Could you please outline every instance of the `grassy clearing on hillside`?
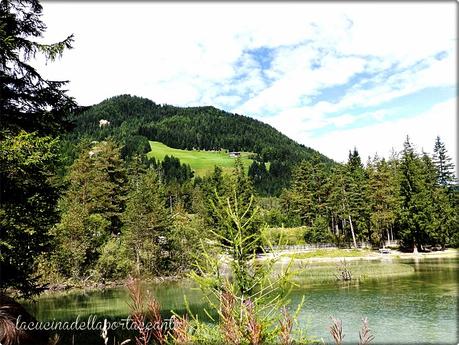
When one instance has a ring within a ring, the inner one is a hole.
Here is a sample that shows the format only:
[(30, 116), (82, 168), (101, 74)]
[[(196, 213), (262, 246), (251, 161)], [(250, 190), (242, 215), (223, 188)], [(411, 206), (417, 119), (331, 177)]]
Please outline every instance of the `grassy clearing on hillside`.
[[(175, 157), (180, 159), (181, 163), (189, 164), (191, 167), (198, 175), (203, 176), (213, 171), (214, 166), (219, 166), (225, 171), (230, 171), (234, 166), (235, 158), (231, 158), (228, 153), (221, 151), (188, 150), (177, 149), (169, 147), (161, 142), (150, 141), (151, 150), (147, 155), (156, 159), (162, 161), (166, 155)], [(245, 152), (241, 152), (241, 160), (244, 166), (246, 172), (253, 161), (247, 157), (252, 153)]]

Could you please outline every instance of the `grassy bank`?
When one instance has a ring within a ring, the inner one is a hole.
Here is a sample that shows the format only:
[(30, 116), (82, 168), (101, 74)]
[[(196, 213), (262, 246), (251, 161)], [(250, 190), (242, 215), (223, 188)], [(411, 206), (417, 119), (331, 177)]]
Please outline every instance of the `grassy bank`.
[(375, 254), (370, 250), (348, 249), (317, 249), (306, 252), (284, 254), (283, 256), (289, 257), (295, 259), (300, 259), (321, 258), (329, 258), (362, 257), (367, 257)]
[[(346, 261), (346, 268), (351, 272), (352, 280), (357, 280), (381, 278), (385, 277), (409, 275), (414, 273), (414, 269), (411, 265), (400, 263), (362, 260)], [(293, 280), (301, 284), (329, 282), (337, 281), (337, 275), (340, 271), (343, 261), (337, 263), (323, 262), (297, 262), (294, 266), (294, 271)]]

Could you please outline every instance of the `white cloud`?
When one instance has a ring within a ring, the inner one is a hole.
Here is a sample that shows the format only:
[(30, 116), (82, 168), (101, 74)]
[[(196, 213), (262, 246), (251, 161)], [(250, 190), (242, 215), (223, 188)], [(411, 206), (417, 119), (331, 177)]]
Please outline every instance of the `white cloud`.
[[(267, 47), (276, 49), (271, 69), (265, 72), (275, 80), (267, 89), (258, 73), (252, 73), (243, 81), (247, 87), (239, 90), (251, 89), (250, 101), (238, 109), (258, 113), (264, 109), (272, 111), (294, 106), (323, 87), (345, 83), (354, 74), (363, 70), (364, 61), (360, 58), (342, 56), (347, 55), (374, 56), (372, 60), (366, 59), (366, 69), (382, 69), (395, 62), (409, 65), (454, 44), (454, 16), (451, 4), (329, 4), (303, 3), (289, 4), (223, 3), (219, 4), (201, 3), (110, 3), (44, 3), (44, 19), (48, 26), (47, 41), (61, 40), (65, 34), (74, 32), (76, 37), (75, 49), (65, 54), (63, 60), (44, 69), (51, 78), (71, 80), (70, 91), (83, 104), (96, 102), (124, 88), (135, 90), (147, 79), (149, 85), (163, 86), (170, 82), (172, 86), (193, 80), (197, 102), (207, 91), (205, 87), (210, 82), (230, 83), (239, 72), (235, 65), (248, 49)], [(84, 86), (88, 82), (97, 84), (102, 96)], [(163, 102), (155, 92), (150, 92), (150, 98)], [(320, 63), (320, 68), (311, 70), (312, 62)], [(446, 74), (432, 72), (427, 78)], [(449, 69), (450, 64), (444, 61), (445, 68)], [(181, 97), (185, 102), (191, 97)], [(186, 104), (177, 101), (173, 104)]]
[[(426, 88), (441, 87), (456, 87), (457, 63), (456, 9), (454, 3), (192, 3), (136, 2), (132, 3), (44, 2), (44, 21), (49, 29), (45, 35), (47, 42), (59, 41), (71, 32), (75, 34), (75, 48), (65, 53), (62, 59), (45, 67), (42, 61), (36, 64), (44, 75), (53, 80), (70, 80), (70, 93), (82, 104), (92, 104), (117, 94), (128, 93), (149, 98), (156, 102), (178, 105), (212, 105), (265, 120), (294, 139), (309, 145), (311, 139), (316, 148), (337, 159), (343, 147), (351, 148), (358, 138), (367, 138), (369, 151), (379, 147), (370, 140), (374, 135), (387, 143), (402, 143), (401, 132), (389, 132), (412, 125), (432, 141), (438, 126), (449, 128), (454, 109), (444, 106), (442, 121), (432, 115), (423, 115), (417, 125), (413, 125), (414, 118), (387, 123), (385, 103)], [(360, 129), (335, 131), (318, 138), (316, 131), (324, 127), (339, 128), (350, 125), (366, 115), (381, 123)], [(268, 48), (272, 57), (270, 67), (265, 69), (251, 52), (259, 48)], [(325, 88), (346, 85), (343, 95), (332, 99), (320, 94)], [(367, 73), (366, 85), (363, 79), (352, 85), (347, 85), (358, 73)], [(379, 110), (366, 114), (368, 106), (380, 106)], [(440, 52), (447, 52), (442, 61), (435, 58)], [(320, 102), (315, 103), (315, 96), (322, 96)], [(379, 130), (387, 136), (377, 136)]]
[(425, 112), (413, 117), (399, 119), (389, 122), (379, 123), (359, 128), (334, 130), (319, 137), (306, 133), (300, 142), (317, 149), (335, 160), (343, 162), (347, 160), (348, 151), (355, 146), (365, 162), (368, 156), (372, 156), (376, 153), (381, 157), (388, 157), (393, 149), (400, 151), (407, 134), (420, 152), (422, 150), (432, 154), (435, 139), (438, 134), (444, 142), (457, 168), (456, 130), (457, 126), (457, 99), (453, 98), (445, 102), (440, 103)]

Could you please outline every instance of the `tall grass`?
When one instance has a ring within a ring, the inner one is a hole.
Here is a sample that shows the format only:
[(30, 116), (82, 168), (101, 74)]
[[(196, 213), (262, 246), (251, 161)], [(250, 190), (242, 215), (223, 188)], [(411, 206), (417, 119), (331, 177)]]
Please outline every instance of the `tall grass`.
[[(353, 280), (375, 279), (383, 277), (394, 276), (400, 276), (409, 275), (414, 273), (414, 267), (408, 264), (399, 263), (362, 260), (357, 260), (355, 261), (346, 261), (346, 269), (351, 275)], [(295, 273), (292, 277), (292, 280), (298, 283), (322, 283), (337, 281), (337, 267), (336, 263), (329, 262), (325, 263), (321, 262), (295, 262), (292, 266)], [(281, 267), (278, 268), (280, 271)]]

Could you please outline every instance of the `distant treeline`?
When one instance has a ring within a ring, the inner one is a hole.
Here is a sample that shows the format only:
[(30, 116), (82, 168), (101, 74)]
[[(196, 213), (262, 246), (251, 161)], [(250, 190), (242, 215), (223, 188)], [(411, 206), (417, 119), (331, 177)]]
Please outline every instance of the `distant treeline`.
[(457, 246), (459, 242), (459, 220), (457, 213), (459, 202), (459, 192), (453, 164), (441, 139), (437, 136), (432, 157), (425, 153), (416, 153), (407, 137), (402, 152), (393, 154), (389, 159), (374, 157), (364, 166), (356, 149), (349, 153), (348, 163), (337, 165), (330, 169), (320, 161), (304, 161), (294, 169), (291, 188), (284, 191), (282, 196), (283, 212), (300, 225), (305, 225), (309, 228), (305, 236), (306, 242), (334, 242), (356, 246), (361, 241), (378, 246), (389, 240), (400, 240), (403, 248), (410, 250), (416, 248), (420, 251), (428, 246)]

